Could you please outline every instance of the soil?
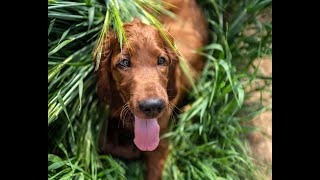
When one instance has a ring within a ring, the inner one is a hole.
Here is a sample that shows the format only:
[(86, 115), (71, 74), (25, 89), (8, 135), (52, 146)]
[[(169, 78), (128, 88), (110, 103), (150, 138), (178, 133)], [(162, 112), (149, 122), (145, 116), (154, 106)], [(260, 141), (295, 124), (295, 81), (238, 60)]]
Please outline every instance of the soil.
[[(272, 122), (272, 110), (267, 110), (248, 123), (259, 130), (249, 134), (248, 134), (247, 138), (251, 149), (251, 154), (254, 158), (257, 163), (262, 166), (263, 173), (266, 177), (266, 179), (272, 179)], [(272, 103), (272, 97), (271, 93), (272, 89), (272, 85), (270, 84), (267, 89), (270, 91), (255, 92), (250, 98), (248, 102), (259, 101), (261, 97), (267, 99), (263, 103), (263, 105), (268, 105)], [(268, 57), (262, 59), (259, 69), (264, 76), (272, 77), (272, 58)], [(258, 84), (263, 85), (263, 80)], [(255, 64), (258, 64), (259, 60), (256, 60)]]

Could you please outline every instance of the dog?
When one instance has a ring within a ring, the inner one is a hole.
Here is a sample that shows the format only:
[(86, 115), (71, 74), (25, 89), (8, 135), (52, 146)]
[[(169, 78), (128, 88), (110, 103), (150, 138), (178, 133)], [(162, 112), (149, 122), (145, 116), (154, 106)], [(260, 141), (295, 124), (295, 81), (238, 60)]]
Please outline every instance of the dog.
[[(150, 180), (162, 178), (162, 173), (168, 152), (168, 140), (158, 138), (163, 134), (167, 132), (174, 107), (181, 103), (186, 93), (185, 89), (190, 89), (191, 85), (179, 66), (179, 59), (177, 54), (154, 26), (145, 24), (140, 20), (136, 18), (131, 22), (123, 25), (128, 43), (123, 43), (122, 50), (115, 34), (112, 30), (108, 32), (104, 41), (101, 59), (97, 73), (97, 94), (102, 101), (110, 106), (110, 115), (100, 135), (99, 146), (102, 153), (108, 153), (121, 158), (130, 159), (134, 159), (142, 156), (145, 161), (147, 169), (146, 174), (146, 179)], [(204, 59), (193, 51), (207, 44), (208, 36), (208, 32), (207, 24), (201, 10), (197, 5), (195, 0), (167, 0), (166, 2), (173, 4), (168, 9), (176, 14), (176, 18), (163, 15), (158, 16), (160, 21), (168, 31), (167, 36), (171, 41), (175, 43), (178, 50), (190, 66), (193, 74), (198, 76), (204, 65)]]

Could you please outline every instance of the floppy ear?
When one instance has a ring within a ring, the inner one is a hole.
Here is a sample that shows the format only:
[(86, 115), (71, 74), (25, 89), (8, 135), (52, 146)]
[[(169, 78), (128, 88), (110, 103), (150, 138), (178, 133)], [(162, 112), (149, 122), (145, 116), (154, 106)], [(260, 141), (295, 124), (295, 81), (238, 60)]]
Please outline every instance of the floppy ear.
[[(116, 39), (115, 34), (111, 29), (105, 37), (103, 44), (100, 62), (99, 67), (96, 73), (97, 75), (97, 93), (100, 99), (104, 102), (108, 104), (112, 103), (111, 102), (111, 75), (110, 64), (112, 52), (114, 46), (116, 42)], [(96, 61), (95, 59), (95, 63), (99, 63)]]
[[(161, 36), (163, 40), (165, 49), (169, 58), (171, 62), (169, 66), (169, 70), (168, 74), (169, 80), (167, 86), (167, 93), (170, 101), (171, 100), (175, 98), (177, 94), (176, 75), (176, 66), (177, 66), (179, 62), (179, 58), (178, 57), (177, 52), (175, 52), (166, 40)], [(167, 36), (172, 43), (174, 43), (174, 41), (173, 37), (167, 34)]]

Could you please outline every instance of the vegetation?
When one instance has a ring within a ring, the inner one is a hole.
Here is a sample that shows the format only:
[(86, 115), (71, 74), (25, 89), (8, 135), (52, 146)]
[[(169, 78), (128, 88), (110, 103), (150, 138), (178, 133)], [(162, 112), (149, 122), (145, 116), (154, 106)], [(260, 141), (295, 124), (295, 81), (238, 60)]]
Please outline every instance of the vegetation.
[[(164, 171), (164, 179), (258, 179), (263, 178), (259, 168), (248, 154), (248, 148), (245, 141), (245, 134), (252, 129), (243, 124), (265, 110), (270, 109), (271, 105), (263, 106), (262, 102), (256, 102), (254, 106), (243, 103), (253, 91), (263, 91), (267, 85), (271, 83), (271, 77), (264, 77), (259, 74), (259, 68), (253, 64), (254, 60), (265, 55), (272, 56), (272, 22), (265, 22), (258, 19), (261, 15), (271, 11), (272, 0), (247, 0), (241, 1), (223, 0), (200, 0), (198, 4), (202, 6), (209, 23), (211, 40), (209, 44), (197, 52), (206, 57), (207, 63), (199, 81), (195, 83), (194, 89), (190, 92), (183, 112), (177, 109), (171, 125), (171, 131), (162, 137), (170, 140), (170, 152)], [(130, 21), (136, 16), (162, 30), (161, 25), (157, 20), (157, 13), (150, 14), (142, 8), (147, 7), (153, 9), (157, 12), (172, 14), (164, 10), (158, 1), (136, 0), (110, 0), (106, 1), (90, 0), (64, 1), (48, 0), (48, 179), (142, 179), (145, 168), (142, 161), (123, 161), (108, 155), (101, 155), (97, 153), (97, 138), (102, 125), (102, 121), (106, 118), (108, 110), (101, 105), (96, 95), (94, 71), (93, 54), (98, 59), (101, 52), (101, 39), (110, 26), (115, 30), (121, 42), (126, 42), (122, 24)], [(245, 92), (246, 88), (255, 84), (258, 79), (266, 82), (264, 86), (260, 86), (250, 92)]]

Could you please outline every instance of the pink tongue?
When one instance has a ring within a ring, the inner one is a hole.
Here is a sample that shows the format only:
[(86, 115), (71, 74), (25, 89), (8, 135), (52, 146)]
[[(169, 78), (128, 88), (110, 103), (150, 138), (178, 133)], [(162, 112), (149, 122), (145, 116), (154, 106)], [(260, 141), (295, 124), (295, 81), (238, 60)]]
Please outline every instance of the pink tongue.
[(159, 143), (159, 134), (160, 128), (158, 124), (156, 119), (141, 119), (136, 116), (135, 117), (135, 122), (134, 131), (135, 135), (134, 142), (135, 144), (140, 150), (145, 151), (152, 151), (156, 149)]

